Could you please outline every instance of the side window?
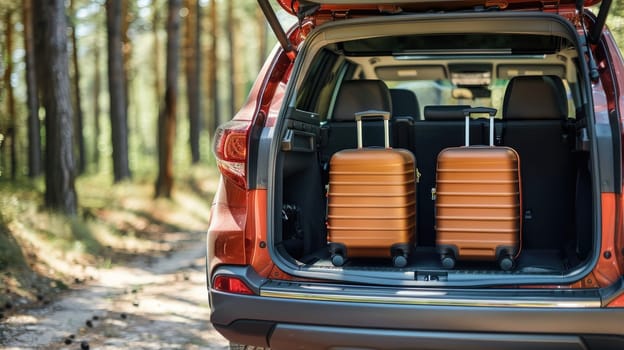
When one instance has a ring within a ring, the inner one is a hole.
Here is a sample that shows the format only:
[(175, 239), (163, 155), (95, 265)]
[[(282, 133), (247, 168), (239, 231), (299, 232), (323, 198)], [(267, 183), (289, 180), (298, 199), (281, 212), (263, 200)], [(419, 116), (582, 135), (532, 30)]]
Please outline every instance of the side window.
[(337, 71), (344, 62), (342, 57), (328, 50), (322, 50), (317, 55), (310, 68), (299, 92), (296, 104), (297, 109), (307, 111), (318, 113), (322, 121), (326, 119), (327, 112), (325, 109), (328, 103), (327, 92), (332, 90), (336, 83)]

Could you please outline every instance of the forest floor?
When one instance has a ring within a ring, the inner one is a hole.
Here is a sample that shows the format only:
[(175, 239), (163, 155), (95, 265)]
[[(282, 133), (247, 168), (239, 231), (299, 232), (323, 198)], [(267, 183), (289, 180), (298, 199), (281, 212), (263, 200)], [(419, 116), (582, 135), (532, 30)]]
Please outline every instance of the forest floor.
[(210, 203), (218, 180), (215, 169), (194, 169), (182, 179), (177, 179), (172, 199), (153, 199), (151, 181), (135, 181), (112, 186), (97, 177), (78, 180), (77, 187), (81, 208), (78, 217), (68, 218), (40, 209), (41, 195), (35, 184), (29, 191), (23, 184), (18, 189), (0, 185), (0, 322), (0, 348), (19, 349), (227, 349), (227, 342), (210, 326), (205, 277), (205, 234), (208, 224)]

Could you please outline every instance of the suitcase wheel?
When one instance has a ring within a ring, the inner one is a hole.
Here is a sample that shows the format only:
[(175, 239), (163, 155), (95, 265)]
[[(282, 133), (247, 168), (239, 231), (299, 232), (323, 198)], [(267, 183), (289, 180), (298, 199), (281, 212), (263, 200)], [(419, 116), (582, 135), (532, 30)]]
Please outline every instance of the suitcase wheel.
[(513, 257), (509, 256), (504, 256), (499, 259), (499, 264), (500, 268), (504, 271), (508, 271), (511, 270), (514, 266), (514, 262)]
[(397, 255), (393, 257), (392, 261), (394, 266), (400, 268), (405, 267), (407, 264), (407, 258), (403, 255)]
[(442, 266), (446, 269), (453, 269), (455, 265), (456, 259), (450, 254), (445, 254), (441, 256), (441, 260)]
[(331, 261), (333, 265), (338, 267), (344, 265), (345, 259), (342, 255), (338, 254), (335, 254), (331, 256)]

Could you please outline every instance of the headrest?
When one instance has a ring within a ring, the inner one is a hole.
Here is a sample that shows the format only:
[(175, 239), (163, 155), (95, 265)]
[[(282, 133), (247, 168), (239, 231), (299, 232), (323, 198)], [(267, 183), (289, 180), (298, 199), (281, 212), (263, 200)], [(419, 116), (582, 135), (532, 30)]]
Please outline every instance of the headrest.
[(424, 111), (424, 119), (431, 121), (445, 121), (464, 120), (465, 116), (463, 112), (466, 108), (467, 109), (472, 107), (469, 105), (433, 105), (429, 106), (425, 106)]
[(503, 119), (510, 120), (525, 120), (529, 119), (540, 120), (555, 120), (567, 119), (568, 113), (568, 108), (566, 91), (561, 78), (554, 76), (519, 76), (511, 79), (507, 87), (503, 104)]
[(414, 92), (410, 90), (404, 89), (389, 89), (392, 103), (392, 112), (394, 116), (411, 116), (415, 118), (415, 119), (419, 119), (420, 115), (420, 111), (418, 101), (416, 96)]
[(384, 82), (380, 80), (348, 80), (343, 82), (338, 93), (334, 109), (332, 116), (332, 120), (337, 121), (355, 121), (354, 113), (370, 110), (379, 110), (392, 112), (391, 99), (388, 88)]

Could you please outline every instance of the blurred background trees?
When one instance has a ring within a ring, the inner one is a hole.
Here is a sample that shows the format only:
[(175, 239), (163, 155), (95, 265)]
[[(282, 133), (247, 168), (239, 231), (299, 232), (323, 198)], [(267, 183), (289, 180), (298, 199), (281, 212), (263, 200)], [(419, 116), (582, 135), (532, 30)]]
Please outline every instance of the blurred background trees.
[[(28, 177), (39, 179), (45, 169), (46, 186), (69, 192), (74, 177), (105, 173), (111, 184), (132, 179), (156, 184), (155, 195), (169, 196), (173, 187), (172, 173), (182, 164), (212, 164), (211, 139), (217, 125), (230, 119), (242, 104), (258, 71), (275, 42), (255, 0), (0, 0), (0, 164), (0, 183)], [(620, 46), (624, 48), (624, 1), (614, 1), (608, 23)], [(62, 75), (67, 84), (62, 91), (50, 91), (48, 86), (55, 71)], [(54, 23), (40, 15), (54, 4), (65, 16)], [(52, 32), (63, 36), (65, 44), (53, 43), (38, 39), (43, 35), (47, 38)], [(47, 203), (70, 213), (76, 210), (69, 206)], [(171, 18), (177, 21), (175, 33), (168, 33)], [(60, 57), (50, 57), (51, 50), (59, 50)], [(63, 93), (63, 103), (51, 93)], [(70, 203), (73, 196), (60, 197)]]
[[(30, 177), (36, 179), (45, 172), (46, 188), (70, 193), (75, 176), (106, 174), (113, 184), (132, 178), (157, 182), (155, 195), (170, 196), (173, 184), (173, 171), (177, 164), (212, 164), (211, 138), (217, 125), (230, 119), (241, 105), (260, 67), (274, 42), (267, 30), (264, 18), (258, 15), (256, 0), (194, 0), (0, 0), (0, 178), (0, 182)], [(46, 192), (46, 204), (69, 213), (75, 213), (76, 204), (63, 205), (48, 203), (48, 199), (57, 196)], [(51, 84), (58, 84), (57, 77), (63, 81), (63, 89), (50, 89)], [(62, 43), (48, 40), (52, 34), (61, 34)], [(56, 10), (63, 18), (52, 17), (47, 10)], [(68, 194), (63, 201), (76, 202), (75, 195)], [(169, 20), (174, 20), (175, 33), (169, 33)]]
[(607, 22), (609, 27), (617, 41), (621, 50), (624, 46), (624, 2), (615, 0), (616, 1), (612, 1), (611, 8)]

